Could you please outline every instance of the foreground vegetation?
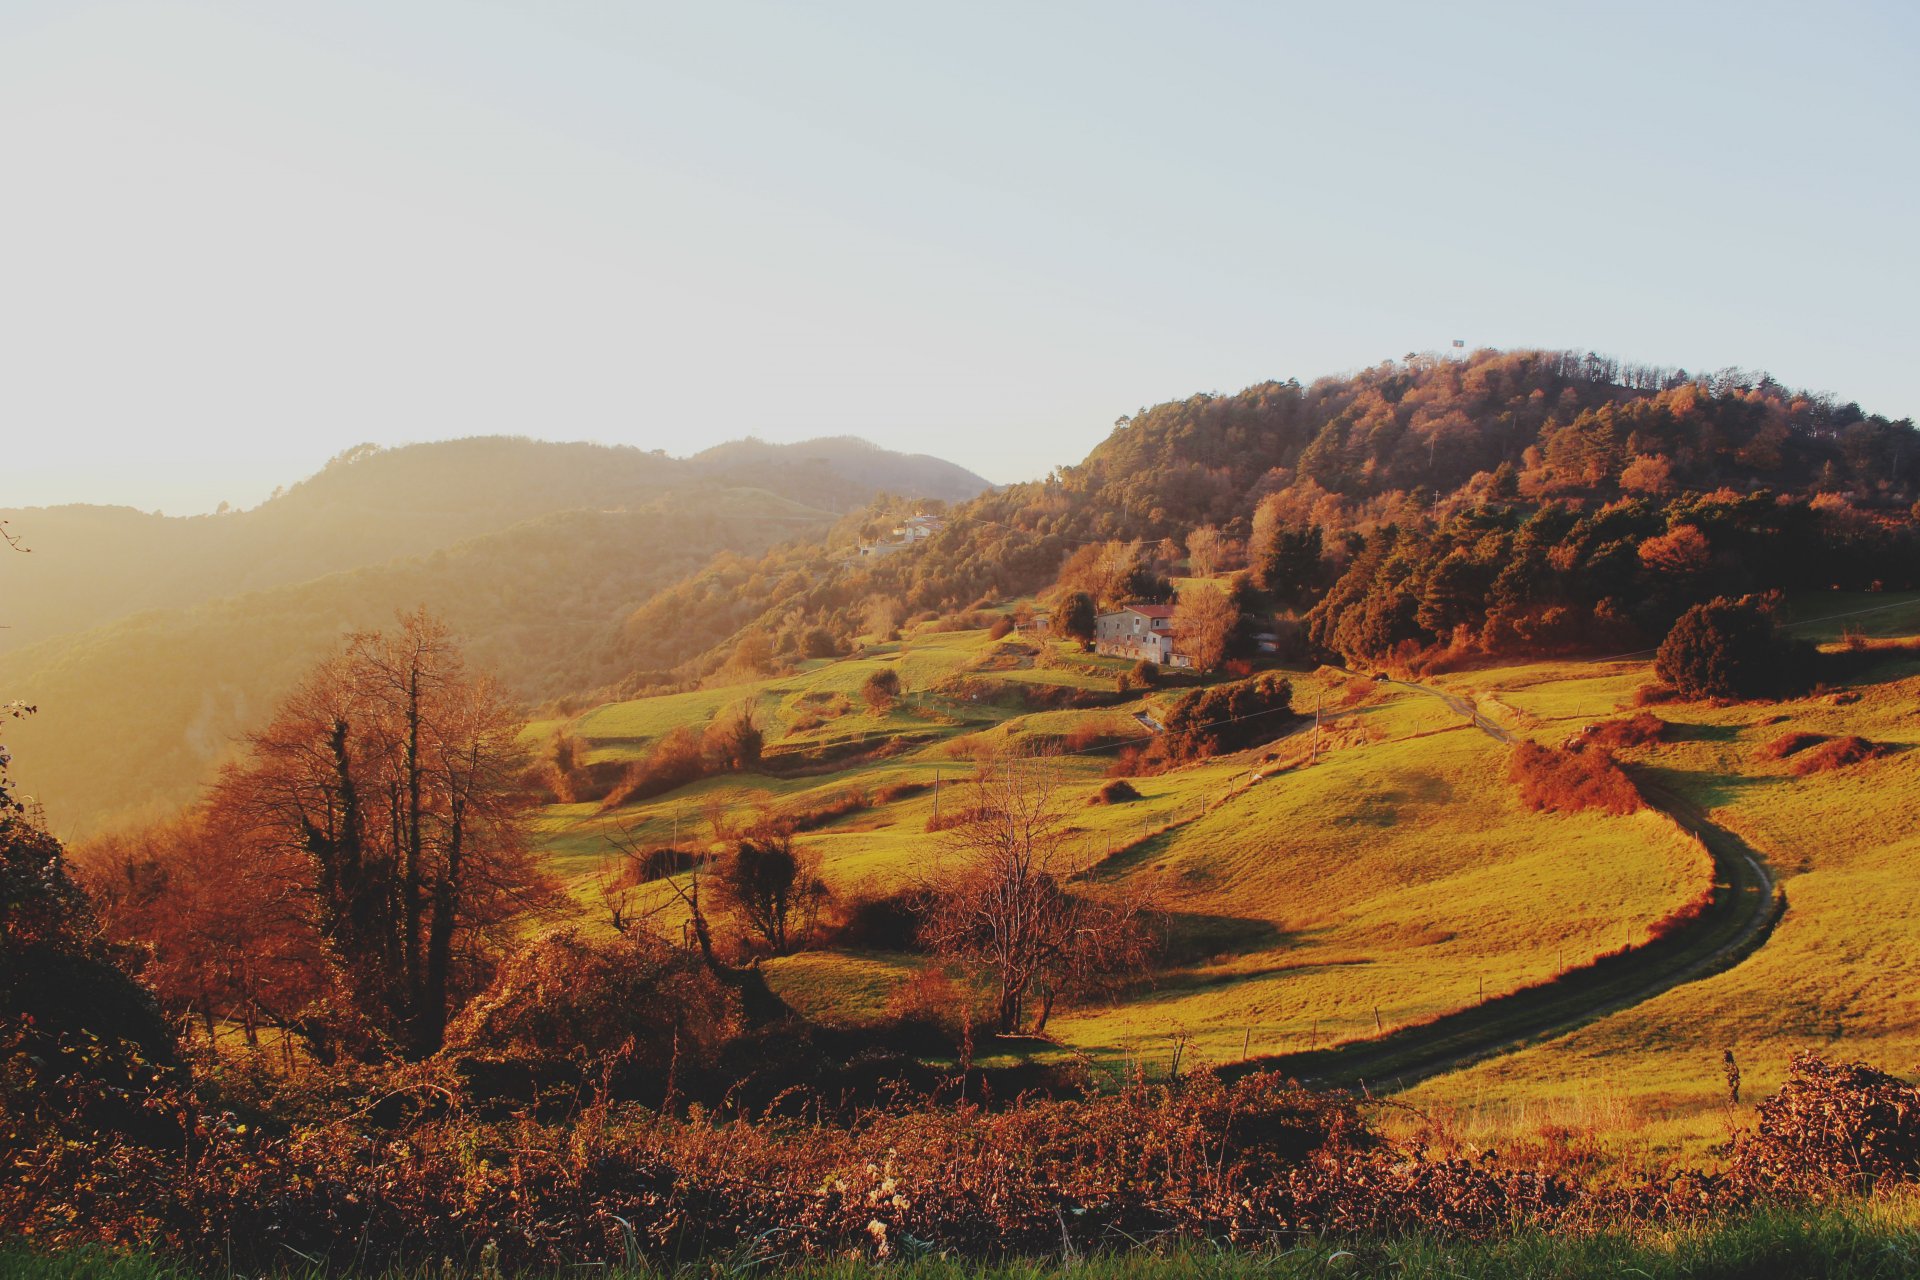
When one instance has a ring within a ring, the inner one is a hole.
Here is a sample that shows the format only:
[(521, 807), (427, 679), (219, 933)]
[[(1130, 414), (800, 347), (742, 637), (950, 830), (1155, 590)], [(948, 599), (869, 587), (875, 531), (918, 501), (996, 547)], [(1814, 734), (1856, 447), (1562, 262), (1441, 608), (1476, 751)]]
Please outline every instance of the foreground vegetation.
[[(1071, 1272), (1088, 1280), (1314, 1280), (1331, 1274), (1368, 1280), (1586, 1280), (1630, 1275), (1655, 1280), (1904, 1280), (1920, 1258), (1920, 1223), (1910, 1199), (1898, 1198), (1736, 1216), (1701, 1225), (1650, 1229), (1604, 1229), (1580, 1236), (1524, 1231), (1492, 1242), (1441, 1240), (1416, 1235), (1351, 1240), (1315, 1239), (1272, 1250), (1152, 1248), (1078, 1256), (1069, 1261)], [(876, 1263), (862, 1258), (756, 1265), (751, 1271), (801, 1280), (1029, 1280), (1060, 1274), (1065, 1260), (1053, 1257), (983, 1262), (956, 1258), (925, 1257)], [(190, 1280), (229, 1273), (218, 1267), (201, 1270), (147, 1254), (82, 1249), (47, 1255), (0, 1246), (0, 1280)], [(624, 1263), (603, 1273), (619, 1280), (673, 1280), (712, 1273), (712, 1262), (653, 1265)], [(482, 1258), (456, 1260), (452, 1268), (423, 1263), (369, 1276), (371, 1280), (423, 1280), (428, 1276), (484, 1274)], [(291, 1280), (319, 1280), (323, 1272), (296, 1264), (284, 1269)], [(728, 1258), (719, 1264), (737, 1271), (741, 1260)]]

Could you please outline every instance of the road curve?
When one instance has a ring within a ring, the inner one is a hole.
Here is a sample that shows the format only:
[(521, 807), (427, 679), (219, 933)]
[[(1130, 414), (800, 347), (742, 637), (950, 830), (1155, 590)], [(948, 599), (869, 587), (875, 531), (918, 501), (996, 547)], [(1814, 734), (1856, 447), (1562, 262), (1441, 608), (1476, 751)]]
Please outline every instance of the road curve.
[[(1700, 916), (1667, 937), (1625, 950), (1555, 978), (1381, 1037), (1325, 1049), (1251, 1059), (1224, 1069), (1231, 1076), (1258, 1069), (1275, 1070), (1313, 1084), (1391, 1092), (1480, 1060), (1563, 1035), (1607, 1015), (1637, 1005), (1675, 987), (1731, 968), (1761, 944), (1784, 905), (1767, 864), (1737, 835), (1711, 822), (1703, 810), (1655, 779), (1640, 774), (1635, 778), (1646, 800), (1703, 843), (1714, 862), (1715, 882), (1708, 906)], [(1513, 734), (1487, 721), (1465, 700), (1423, 685), (1392, 682), (1439, 697), (1499, 742), (1513, 742)]]

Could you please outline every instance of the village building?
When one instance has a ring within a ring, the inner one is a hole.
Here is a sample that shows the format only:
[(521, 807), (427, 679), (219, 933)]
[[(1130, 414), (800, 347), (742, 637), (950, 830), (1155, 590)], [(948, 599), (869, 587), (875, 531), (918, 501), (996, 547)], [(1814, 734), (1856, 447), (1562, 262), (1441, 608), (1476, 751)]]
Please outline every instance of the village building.
[(944, 527), (945, 521), (939, 517), (927, 515), (916, 515), (893, 527), (888, 540), (872, 543), (862, 543), (858, 549), (858, 555), (865, 557), (879, 557), (909, 548), (927, 539)]
[(1098, 615), (1095, 629), (1095, 650), (1100, 654), (1148, 661), (1159, 665), (1190, 666), (1190, 658), (1176, 650), (1172, 629), (1173, 607), (1164, 605), (1131, 605), (1114, 612)]

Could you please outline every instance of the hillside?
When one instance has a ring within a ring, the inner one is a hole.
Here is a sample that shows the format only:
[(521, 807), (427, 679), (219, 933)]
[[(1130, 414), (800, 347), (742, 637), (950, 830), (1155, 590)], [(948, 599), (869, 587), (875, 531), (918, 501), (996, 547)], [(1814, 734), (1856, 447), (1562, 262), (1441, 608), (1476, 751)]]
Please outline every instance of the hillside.
[(361, 446), (334, 459), (325, 469), (250, 510), (177, 518), (120, 507), (75, 506), (0, 511), (35, 552), (8, 563), (0, 654), (144, 610), (181, 607), (434, 551), (552, 512), (621, 510), (672, 492), (706, 486), (762, 489), (817, 509), (845, 512), (884, 492), (950, 501), (972, 497), (988, 487), (986, 481), (939, 459), (888, 452), (859, 440), (839, 439), (788, 445), (742, 442), (684, 460), (631, 448), (490, 436), (392, 448)]
[(432, 552), (179, 608), (155, 610), (0, 656), (0, 686), (39, 708), (38, 715), (9, 729), (23, 789), (43, 803), (55, 830), (86, 832), (164, 811), (189, 799), (239, 735), (254, 727), (294, 678), (349, 630), (387, 626), (397, 612), (422, 605), (448, 619), (478, 663), (531, 703), (599, 685), (617, 674), (605, 664), (617, 622), (634, 601), (675, 581), (724, 548), (748, 553), (825, 528), (832, 515), (758, 490), (708, 489), (659, 496), (625, 511), (553, 511)]
[[(828, 573), (887, 512), (850, 517), (821, 548), (782, 547), (755, 564), (727, 560), (635, 611), (631, 632), (649, 636), (674, 619), (674, 648), (634, 668), (710, 670), (744, 628), (775, 637), (822, 625), (844, 638), (859, 632), (876, 597), (904, 615), (960, 610), (979, 599), (1046, 590), (1072, 552), (1113, 542), (1112, 554), (1166, 574), (1196, 530), (1216, 530), (1278, 609), (1297, 612), (1321, 649), (1364, 663), (1455, 643), (1483, 656), (1630, 649), (1658, 638), (1681, 609), (1704, 592), (1908, 587), (1920, 580), (1920, 545), (1909, 513), (1920, 494), (1920, 443), (1913, 426), (1736, 370), (1709, 375), (1632, 367), (1563, 351), (1479, 351), (1464, 359), (1412, 358), (1329, 379), (1262, 383), (1231, 396), (1198, 395), (1125, 417), (1087, 459), (1041, 482), (1006, 487), (951, 510), (946, 527), (914, 554), (858, 563), (850, 574)], [(1685, 525), (1694, 529), (1642, 556), (1640, 547)], [(748, 580), (769, 589), (742, 596)]]

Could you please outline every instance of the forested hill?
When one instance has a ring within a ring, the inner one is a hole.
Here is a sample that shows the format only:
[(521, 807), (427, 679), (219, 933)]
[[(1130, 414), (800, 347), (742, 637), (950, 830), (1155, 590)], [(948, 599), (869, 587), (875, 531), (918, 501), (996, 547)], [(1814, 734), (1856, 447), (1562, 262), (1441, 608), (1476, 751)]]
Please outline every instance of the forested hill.
[[(728, 559), (644, 607), (629, 621), (630, 636), (658, 636), (662, 619), (675, 620), (672, 662), (634, 654), (635, 685), (717, 664), (744, 630), (771, 639), (776, 652), (799, 653), (821, 628), (843, 640), (864, 628), (878, 599), (906, 614), (963, 608), (981, 597), (1048, 588), (1070, 554), (1092, 544), (1141, 542), (1134, 559), (1168, 567), (1195, 531), (1208, 528), (1243, 547), (1272, 604), (1307, 608), (1324, 598), (1370, 542), (1381, 584), (1348, 582), (1339, 601), (1389, 600), (1391, 617), (1373, 619), (1345, 655), (1439, 640), (1439, 633), (1494, 610), (1499, 559), (1524, 551), (1536, 580), (1507, 580), (1505, 605), (1551, 618), (1559, 638), (1526, 624), (1506, 629), (1552, 646), (1657, 626), (1674, 601), (1713, 581), (1725, 589), (1889, 584), (1912, 574), (1911, 509), (1920, 492), (1920, 445), (1911, 422), (1868, 415), (1856, 405), (1786, 388), (1765, 375), (1642, 368), (1573, 352), (1480, 350), (1465, 358), (1411, 357), (1338, 378), (1262, 383), (1234, 395), (1195, 395), (1126, 417), (1084, 461), (1038, 483), (1011, 486), (962, 505), (923, 550), (875, 561), (848, 561), (848, 548), (888, 514), (876, 511), (845, 522), (830, 549), (782, 549), (755, 563)], [(1700, 532), (1701, 546), (1681, 534), (1680, 562), (1698, 581), (1645, 602), (1637, 546), (1682, 522)], [(1439, 588), (1452, 599), (1421, 624), (1414, 619), (1437, 562), (1458, 551)], [(1605, 583), (1580, 577), (1594, 558), (1615, 572)], [(1613, 616), (1634, 600), (1653, 611), (1635, 620)], [(1607, 628), (1581, 630), (1604, 600)], [(1130, 577), (1145, 589), (1152, 564)], [(1331, 639), (1339, 618), (1316, 628)]]
[(363, 445), (337, 456), (326, 468), (253, 509), (198, 517), (169, 517), (122, 507), (72, 506), (0, 512), (37, 553), (8, 563), (0, 653), (148, 609), (179, 607), (431, 552), (546, 513), (632, 509), (670, 492), (753, 487), (812, 508), (840, 512), (856, 508), (883, 492), (950, 500), (970, 497), (989, 487), (981, 477), (936, 459), (896, 453), (848, 438), (779, 446), (752, 441), (682, 460), (629, 447), (487, 437), (387, 448)]
[(498, 677), (512, 695), (533, 703), (608, 683), (621, 673), (611, 665), (619, 619), (639, 600), (695, 571), (724, 547), (755, 554), (778, 542), (816, 537), (832, 523), (832, 515), (755, 490), (717, 489), (669, 493), (618, 511), (558, 511), (521, 520), (445, 549), (183, 607), (146, 612), (0, 656), (0, 690), (38, 706), (38, 713), (7, 728), (17, 779), (61, 832), (77, 835), (170, 811), (190, 799), (300, 675), (352, 630), (389, 627), (398, 611), (424, 607), (450, 623), (478, 668)]

